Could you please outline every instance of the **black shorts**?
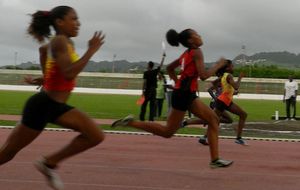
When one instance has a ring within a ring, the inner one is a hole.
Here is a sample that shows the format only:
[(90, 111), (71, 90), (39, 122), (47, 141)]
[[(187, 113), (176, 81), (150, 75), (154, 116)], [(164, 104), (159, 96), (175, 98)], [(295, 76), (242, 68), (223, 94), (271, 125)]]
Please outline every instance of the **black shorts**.
[(44, 92), (39, 92), (28, 99), (23, 109), (23, 113), (21, 122), (28, 127), (39, 131), (43, 130), (47, 123), (54, 123), (57, 119), (59, 117), (63, 114), (74, 108), (74, 107), (68, 105), (64, 103), (57, 102), (53, 100)]
[(172, 108), (182, 111), (187, 111), (191, 105), (194, 100), (199, 97), (196, 94), (196, 92), (185, 91), (179, 90), (174, 90), (172, 94), (171, 102), (172, 104)]
[(220, 111), (223, 112), (225, 110), (229, 110), (230, 106), (234, 103), (232, 101), (228, 107), (223, 101), (222, 101), (218, 99), (217, 99), (215, 103), (215, 108)]

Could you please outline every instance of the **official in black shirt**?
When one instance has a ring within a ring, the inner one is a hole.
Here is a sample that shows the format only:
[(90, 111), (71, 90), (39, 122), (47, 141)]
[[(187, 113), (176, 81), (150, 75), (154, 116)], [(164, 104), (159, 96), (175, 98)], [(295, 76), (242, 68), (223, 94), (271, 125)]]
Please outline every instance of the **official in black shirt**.
[(141, 121), (144, 121), (145, 119), (146, 110), (148, 102), (150, 102), (150, 106), (149, 121), (154, 121), (155, 111), (156, 94), (157, 80), (157, 76), (160, 71), (161, 67), (163, 64), (166, 54), (164, 52), (160, 65), (155, 69), (153, 69), (154, 65), (154, 64), (152, 61), (148, 62), (148, 67), (147, 71), (144, 72), (143, 77), (144, 82), (143, 83), (143, 95), (145, 96), (145, 100), (141, 107), (140, 118)]

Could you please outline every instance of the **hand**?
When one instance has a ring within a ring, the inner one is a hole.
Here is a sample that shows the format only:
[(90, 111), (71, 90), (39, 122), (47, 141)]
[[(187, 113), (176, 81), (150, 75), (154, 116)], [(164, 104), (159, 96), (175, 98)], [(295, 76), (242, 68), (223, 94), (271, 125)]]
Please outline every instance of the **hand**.
[(221, 68), (227, 64), (227, 63), (224, 57), (221, 57), (218, 62), (217, 64), (218, 64), (220, 68)]
[(29, 75), (28, 75), (24, 77), (24, 82), (25, 82), (32, 85), (43, 85), (43, 77), (34, 78), (34, 79)]
[(98, 31), (94, 33), (93, 37), (89, 40), (88, 45), (88, 49), (94, 53), (98, 51), (100, 47), (104, 44), (104, 41), (105, 35), (102, 34), (102, 31)]
[(33, 84), (33, 78), (29, 75), (28, 75), (24, 77), (24, 82), (29, 84)]

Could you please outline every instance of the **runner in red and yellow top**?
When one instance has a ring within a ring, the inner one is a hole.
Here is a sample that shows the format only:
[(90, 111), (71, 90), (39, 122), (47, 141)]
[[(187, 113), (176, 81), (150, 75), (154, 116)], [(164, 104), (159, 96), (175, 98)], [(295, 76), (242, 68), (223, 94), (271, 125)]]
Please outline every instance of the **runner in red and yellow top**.
[[(59, 64), (56, 63), (56, 61), (51, 54), (51, 53), (48, 49), (46, 64), (45, 62), (44, 81), (43, 86), (45, 90), (50, 91), (48, 90), (57, 91), (72, 91), (75, 85), (75, 78), (71, 80), (67, 80), (61, 71), (60, 72)], [(80, 59), (79, 55), (75, 52), (73, 45), (71, 43), (67, 43), (67, 52), (69, 56), (71, 64), (75, 63)]]
[(28, 99), (24, 107), (21, 122), (16, 126), (0, 151), (0, 165), (9, 161), (22, 149), (32, 142), (36, 137), (40, 135), (47, 123), (53, 123), (73, 130), (80, 133), (72, 141), (58, 151), (42, 158), (35, 163), (36, 168), (45, 176), (50, 186), (56, 190), (63, 190), (63, 184), (55, 170), (60, 162), (68, 158), (95, 146), (102, 142), (104, 138), (104, 133), (99, 129), (94, 121), (84, 113), (66, 103), (70, 96), (75, 84), (75, 79), (87, 64), (90, 58), (97, 52), (104, 42), (104, 37), (101, 32), (96, 32), (88, 43), (88, 48), (85, 54), (80, 58), (75, 53), (72, 43), (71, 38), (77, 36), (80, 25), (76, 11), (72, 8), (67, 6), (58, 6), (49, 11), (38, 11), (32, 14), (32, 19), (27, 32), (34, 38), (41, 42), (50, 36), (51, 26), (55, 29), (56, 35), (52, 38), (48, 44), (43, 45), (40, 49), (40, 62), (44, 76), (44, 78), (33, 79), (30, 77), (25, 78), (27, 83), (39, 85), (44, 85), (44, 87), (39, 93), (35, 94)]
[(233, 96), (240, 86), (241, 80), (244, 75), (245, 74), (241, 73), (240, 74), (237, 81), (234, 81), (232, 74), (233, 72), (233, 64), (231, 60), (226, 60), (227, 64), (217, 72), (220, 77), (221, 75), (221, 79), (222, 93), (218, 96), (215, 107), (215, 111), (220, 117), (224, 111), (227, 110), (232, 113), (239, 116), (239, 120), (238, 124), (236, 140), (235, 141), (237, 144), (246, 145), (246, 143), (244, 139), (242, 139), (242, 132), (245, 125), (246, 117), (247, 119), (247, 114), (245, 111), (232, 101), (233, 97)]
[[(166, 36), (168, 43), (172, 46), (179, 46), (180, 44), (187, 48), (181, 56), (167, 66), (167, 70), (170, 78), (174, 80), (176, 85), (172, 95), (172, 108), (168, 116), (166, 126), (159, 124), (161, 123), (136, 121), (132, 116), (128, 116), (122, 119), (115, 121), (112, 125), (113, 127), (120, 126), (129, 126), (147, 131), (166, 138), (170, 138), (181, 126), (182, 120), (184, 119), (185, 113), (188, 109), (196, 116), (205, 120), (208, 124), (208, 137), (210, 145), (210, 153), (211, 161), (210, 165), (212, 168), (227, 167), (233, 163), (232, 161), (224, 160), (219, 158), (218, 141), (218, 132), (219, 120), (213, 110), (211, 109), (200, 100), (196, 93), (198, 86), (198, 78), (205, 80), (214, 74), (217, 70), (225, 65), (225, 62), (222, 58), (216, 65), (209, 69), (205, 69), (201, 47), (203, 43), (201, 37), (195, 30), (187, 29), (179, 33), (172, 29), (167, 32)], [(175, 70), (176, 68), (180, 68), (181, 70), (179, 80), (177, 77)]]

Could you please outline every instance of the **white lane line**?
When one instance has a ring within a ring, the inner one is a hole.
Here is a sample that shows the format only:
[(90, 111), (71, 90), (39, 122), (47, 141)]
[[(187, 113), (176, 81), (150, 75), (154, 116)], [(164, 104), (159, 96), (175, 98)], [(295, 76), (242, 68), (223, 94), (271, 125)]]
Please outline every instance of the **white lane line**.
[[(243, 137), (244, 139), (249, 140), (255, 140), (268, 141), (272, 141), (289, 142), (300, 142), (300, 139), (292, 139), (276, 138), (272, 138), (254, 137)], [(110, 134), (119, 134), (138, 135), (150, 135), (152, 136), (153, 134), (145, 132), (138, 132), (122, 131), (108, 130), (104, 130), (105, 133)], [(45, 128), (46, 131), (52, 131), (69, 132), (73, 132), (73, 130), (60, 128)], [(200, 138), (198, 137), (202, 135), (181, 134), (176, 134), (173, 136), (180, 137), (185, 137), (196, 138)], [(231, 136), (219, 136), (219, 138), (224, 139), (234, 139), (237, 137)], [(0, 126), (0, 129), (12, 129), (15, 127), (13, 126)]]

